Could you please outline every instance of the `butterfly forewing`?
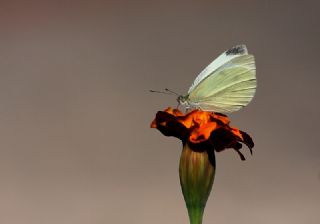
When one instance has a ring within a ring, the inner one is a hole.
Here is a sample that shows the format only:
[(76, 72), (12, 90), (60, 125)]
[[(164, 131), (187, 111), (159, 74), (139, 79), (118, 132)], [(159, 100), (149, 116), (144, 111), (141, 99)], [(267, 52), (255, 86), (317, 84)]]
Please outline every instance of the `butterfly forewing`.
[(214, 73), (214, 72), (233, 59), (242, 55), (247, 55), (248, 53), (247, 49), (245, 45), (237, 45), (228, 50), (224, 52), (217, 58), (212, 62), (198, 75), (189, 89), (188, 93), (190, 94), (196, 86), (198, 86), (200, 82), (201, 82)]

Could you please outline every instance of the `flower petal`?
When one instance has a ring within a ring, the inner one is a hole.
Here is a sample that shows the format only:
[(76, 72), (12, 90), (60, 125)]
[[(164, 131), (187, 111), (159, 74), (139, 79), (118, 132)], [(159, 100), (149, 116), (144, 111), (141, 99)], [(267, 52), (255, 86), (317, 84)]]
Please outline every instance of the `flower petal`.
[(251, 154), (252, 154), (252, 148), (254, 147), (254, 143), (252, 139), (246, 132), (240, 131), (241, 134), (243, 138), (243, 142), (246, 144), (249, 149)]
[(173, 136), (183, 140), (187, 138), (189, 134), (187, 129), (184, 125), (177, 121), (176, 117), (173, 115), (166, 112), (159, 111), (158, 113), (157, 111), (156, 117), (152, 123), (151, 122), (151, 127), (153, 128), (157, 128), (163, 135), (168, 136)]
[(166, 136), (173, 136), (181, 139), (184, 143), (188, 142), (194, 151), (206, 149), (208, 153), (214, 153), (214, 151), (220, 152), (228, 148), (233, 148), (239, 155), (242, 160), (245, 159), (242, 153), (239, 151), (242, 147), (242, 143), (246, 144), (250, 150), (251, 154), (254, 144), (250, 136), (246, 133), (236, 128), (229, 126), (230, 120), (226, 115), (222, 114), (198, 110), (194, 110), (184, 115), (180, 110), (169, 107), (166, 110), (157, 112), (156, 117), (151, 124), (151, 128), (157, 128), (160, 132)]
[(190, 136), (189, 139), (192, 143), (200, 143), (200, 142), (208, 140), (211, 134), (217, 127), (217, 123), (213, 122), (209, 123), (204, 124), (198, 128), (196, 128), (192, 131)]

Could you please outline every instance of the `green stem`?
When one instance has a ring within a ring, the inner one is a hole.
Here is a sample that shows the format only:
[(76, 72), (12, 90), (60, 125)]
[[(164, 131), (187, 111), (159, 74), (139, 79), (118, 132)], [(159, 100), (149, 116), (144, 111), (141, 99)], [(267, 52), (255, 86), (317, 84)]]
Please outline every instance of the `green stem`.
[(188, 212), (190, 223), (191, 224), (202, 224), (202, 220), (204, 211), (204, 207), (193, 207), (187, 206)]

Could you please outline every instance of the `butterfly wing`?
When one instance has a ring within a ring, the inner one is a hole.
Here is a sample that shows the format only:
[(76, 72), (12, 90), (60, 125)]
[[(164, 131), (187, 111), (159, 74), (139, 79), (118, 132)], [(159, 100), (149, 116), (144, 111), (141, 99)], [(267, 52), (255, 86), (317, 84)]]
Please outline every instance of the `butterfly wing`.
[(247, 49), (245, 45), (237, 45), (228, 50), (224, 52), (217, 58), (206, 67), (196, 78), (189, 89), (188, 91), (189, 95), (195, 87), (201, 82), (209, 76), (213, 74), (214, 72), (233, 59), (242, 55), (247, 55), (248, 53)]
[[(211, 111), (223, 113), (228, 113), (236, 111), (247, 105), (252, 99), (255, 93), (256, 87), (256, 77), (254, 56), (248, 54), (246, 50), (239, 54), (237, 50), (231, 50), (235, 48), (232, 48), (225, 52), (214, 61), (202, 72), (198, 76), (188, 92), (188, 101), (191, 107), (199, 108), (206, 111)], [(235, 54), (229, 54), (226, 52), (235, 52)]]

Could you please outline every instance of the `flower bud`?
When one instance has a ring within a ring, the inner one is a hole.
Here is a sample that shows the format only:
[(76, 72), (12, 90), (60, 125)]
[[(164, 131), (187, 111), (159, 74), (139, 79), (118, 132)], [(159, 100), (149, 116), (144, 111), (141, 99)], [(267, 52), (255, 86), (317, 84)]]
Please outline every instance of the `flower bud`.
[(197, 151), (191, 149), (189, 144), (185, 143), (181, 154), (180, 161), (179, 170), (180, 182), (188, 213), (190, 221), (190, 224), (201, 224), (203, 215), (207, 200), (211, 191), (214, 179), (215, 171), (215, 160), (213, 150), (212, 153), (212, 157), (210, 154), (210, 159), (207, 150), (200, 151), (198, 148)]

